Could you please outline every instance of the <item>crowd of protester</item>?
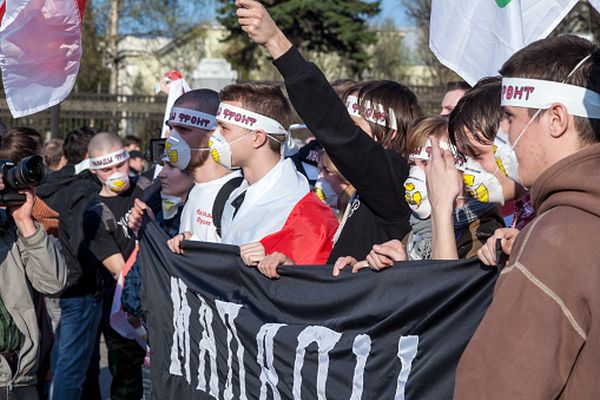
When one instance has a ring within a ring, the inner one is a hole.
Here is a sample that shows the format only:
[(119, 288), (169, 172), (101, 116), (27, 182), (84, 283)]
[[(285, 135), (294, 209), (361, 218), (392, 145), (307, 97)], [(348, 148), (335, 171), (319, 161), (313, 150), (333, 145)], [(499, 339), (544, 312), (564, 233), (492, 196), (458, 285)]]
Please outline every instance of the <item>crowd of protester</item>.
[[(217, 92), (207, 89), (191, 90), (177, 99), (170, 111), (169, 132), (159, 165), (150, 165), (140, 140), (132, 135), (124, 139), (86, 126), (67, 133), (65, 138), (43, 142), (41, 134), (27, 127), (3, 130), (0, 140), (0, 158), (16, 164), (30, 156), (42, 156), (48, 171), (44, 182), (34, 190), (24, 189), (22, 202), (7, 204), (1, 212), (0, 246), (4, 255), (0, 270), (0, 398), (99, 399), (100, 336), (105, 338), (112, 381), (110, 393), (112, 400), (150, 398), (151, 350), (117, 333), (108, 322), (117, 279), (127, 269), (121, 301), (132, 327), (144, 326), (144, 307), (140, 298), (142, 264), (137, 257), (137, 238), (147, 216), (156, 221), (170, 237), (166, 245), (175, 253), (182, 254), (187, 240), (238, 245), (244, 263), (272, 279), (279, 278), (277, 266), (333, 264), (332, 275), (339, 276), (345, 270), (402, 268), (402, 261), (478, 259), (486, 265), (503, 267), (492, 305), (461, 360), (456, 380), (456, 398), (513, 398), (529, 392), (533, 398), (593, 398), (600, 388), (593, 376), (599, 364), (596, 271), (598, 252), (594, 243), (599, 226), (600, 104), (583, 114), (550, 97), (545, 108), (505, 105), (507, 87), (502, 78), (519, 78), (558, 83), (600, 94), (600, 50), (585, 39), (567, 35), (538, 41), (513, 55), (497, 76), (482, 79), (472, 88), (463, 82), (450, 83), (438, 115), (425, 116), (414, 93), (405, 84), (384, 80), (358, 82), (343, 80), (332, 83), (290, 43), (257, 1), (237, 0), (239, 23), (253, 41), (267, 49), (286, 86), (261, 83), (232, 84)], [(314, 140), (291, 149), (292, 105)]]

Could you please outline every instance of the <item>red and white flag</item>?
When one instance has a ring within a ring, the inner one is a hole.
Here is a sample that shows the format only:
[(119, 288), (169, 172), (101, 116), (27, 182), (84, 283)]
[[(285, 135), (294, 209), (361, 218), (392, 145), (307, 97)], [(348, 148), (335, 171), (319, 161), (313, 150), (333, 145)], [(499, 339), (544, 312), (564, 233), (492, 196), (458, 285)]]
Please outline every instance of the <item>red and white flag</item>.
[(4, 0), (0, 10), (0, 68), (8, 106), (14, 118), (23, 117), (44, 110), (61, 102), (69, 95), (75, 83), (79, 69), (82, 52), (82, 23), (86, 0)]
[[(333, 238), (338, 227), (338, 223), (331, 209), (313, 194), (305, 177), (298, 173), (293, 163), (289, 158), (278, 163), (268, 174), (250, 186), (246, 180), (232, 193), (223, 212), (222, 223), (222, 243), (239, 245), (261, 241), (267, 255), (276, 252), (282, 252), (296, 264), (313, 265), (325, 264), (333, 246)], [(244, 192), (244, 200), (236, 213), (231, 203)]]

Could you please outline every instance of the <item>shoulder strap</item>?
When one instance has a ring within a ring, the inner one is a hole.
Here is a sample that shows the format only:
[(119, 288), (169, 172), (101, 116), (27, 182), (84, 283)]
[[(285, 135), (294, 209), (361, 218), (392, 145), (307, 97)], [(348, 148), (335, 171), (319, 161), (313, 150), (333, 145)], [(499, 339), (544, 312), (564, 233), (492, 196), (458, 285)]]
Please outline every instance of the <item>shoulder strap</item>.
[(213, 206), (212, 215), (213, 223), (216, 228), (217, 234), (221, 237), (221, 219), (226, 203), (230, 196), (232, 192), (240, 186), (244, 179), (243, 177), (237, 177), (232, 179), (225, 183), (218, 193), (215, 199)]
[(112, 234), (117, 230), (117, 221), (113, 213), (107, 205), (103, 202), (99, 200), (94, 200), (92, 205), (89, 209), (99, 215), (104, 226), (107, 231)]

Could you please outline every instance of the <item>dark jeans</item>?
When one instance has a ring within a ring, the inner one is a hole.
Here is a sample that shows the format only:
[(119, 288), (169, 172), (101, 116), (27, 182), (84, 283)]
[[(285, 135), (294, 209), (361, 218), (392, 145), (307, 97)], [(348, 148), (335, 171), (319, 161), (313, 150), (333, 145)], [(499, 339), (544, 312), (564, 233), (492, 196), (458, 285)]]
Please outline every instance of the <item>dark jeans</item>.
[(39, 400), (39, 396), (37, 390), (35, 386), (26, 386), (22, 387), (14, 387), (10, 391), (8, 387), (0, 387), (0, 400)]
[[(109, 318), (114, 290), (105, 290), (103, 294), (104, 300), (102, 320), (99, 328), (105, 339), (108, 351), (108, 360), (109, 368), (112, 378), (110, 393), (111, 400), (140, 400), (143, 394), (142, 373), (141, 369), (145, 355), (145, 350), (135, 341), (124, 338), (110, 327)], [(85, 385), (83, 400), (97, 400), (99, 392), (98, 379), (100, 370), (99, 365), (100, 360), (99, 343), (100, 335), (98, 334), (94, 352)]]
[(102, 314), (102, 301), (101, 297), (89, 295), (79, 297), (65, 298), (60, 299), (61, 317), (54, 346), (55, 361), (50, 398), (56, 400), (80, 400), (82, 396), (82, 389), (91, 360)]
[(111, 400), (138, 400), (142, 398), (143, 394), (142, 372), (141, 368), (144, 362), (145, 352), (139, 344), (134, 340), (124, 338), (115, 331), (110, 328), (107, 339), (109, 367), (112, 376), (111, 391)]

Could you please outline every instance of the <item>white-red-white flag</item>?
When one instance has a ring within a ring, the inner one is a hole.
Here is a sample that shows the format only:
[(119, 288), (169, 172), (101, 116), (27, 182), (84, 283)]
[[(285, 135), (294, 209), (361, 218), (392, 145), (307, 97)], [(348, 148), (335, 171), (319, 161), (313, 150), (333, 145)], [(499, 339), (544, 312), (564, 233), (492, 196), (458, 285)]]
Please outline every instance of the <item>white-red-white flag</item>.
[[(185, 93), (191, 91), (190, 87), (179, 71), (168, 71), (162, 79), (168, 83), (168, 97), (163, 120), (165, 122), (162, 127), (161, 138), (166, 138), (169, 129), (166, 124), (169, 120), (170, 112), (176, 100)], [(160, 87), (160, 81), (158, 84)]]
[(16, 118), (36, 113), (62, 102), (70, 93), (75, 83), (79, 69), (82, 52), (81, 38), (83, 17), (86, 0), (5, 0), (0, 9), (0, 66), (6, 99), (12, 115)]

